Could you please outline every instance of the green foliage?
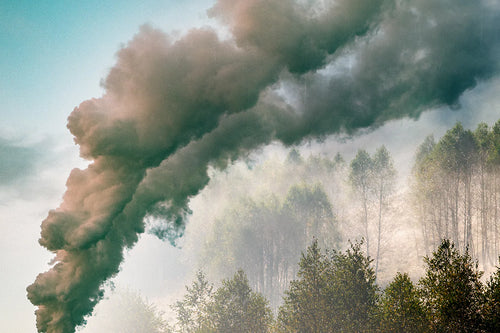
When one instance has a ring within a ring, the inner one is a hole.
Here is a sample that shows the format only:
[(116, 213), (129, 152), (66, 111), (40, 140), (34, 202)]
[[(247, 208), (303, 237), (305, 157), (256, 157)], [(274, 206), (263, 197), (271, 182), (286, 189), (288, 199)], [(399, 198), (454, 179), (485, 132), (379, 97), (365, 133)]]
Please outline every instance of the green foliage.
[(484, 315), (485, 321), (486, 331), (491, 332), (500, 332), (500, 265), (495, 272), (490, 277), (486, 284), (485, 293), (485, 300)]
[(368, 195), (372, 180), (373, 162), (370, 156), (366, 151), (361, 149), (362, 150), (358, 150), (356, 157), (351, 161), (350, 169), (349, 180), (357, 192), (364, 196), (368, 196)]
[(212, 300), (212, 292), (213, 286), (207, 281), (203, 271), (198, 271), (196, 275), (196, 280), (192, 283), (191, 287), (186, 286), (186, 293), (182, 300), (176, 302), (172, 307), (176, 314), (178, 332), (186, 333), (197, 332), (203, 332), (207, 330), (209, 320), (208, 307)]
[(487, 123), (480, 123), (476, 129), (473, 134), (476, 142), (476, 147), (478, 148), (478, 152), (482, 161), (486, 162), (490, 153), (490, 152), (493, 147), (493, 138), (492, 134), (489, 130)]
[(398, 272), (393, 281), (387, 286), (382, 295), (378, 307), (379, 330), (382, 332), (406, 332), (410, 333), (427, 332), (429, 328), (426, 318), (424, 309), (419, 297), (418, 291), (406, 273), (402, 274)]
[(496, 166), (500, 165), (500, 120), (498, 120), (494, 125), (492, 129), (491, 130), (491, 141), (492, 141), (491, 145), (490, 160), (492, 164)]
[(381, 146), (375, 153), (373, 159), (373, 172), (376, 184), (377, 184), (377, 191), (379, 195), (385, 199), (389, 193), (393, 190), (396, 174), (396, 172), (392, 158), (389, 152), (385, 146)]
[(480, 280), (482, 275), (468, 252), (461, 254), (449, 240), (444, 240), (431, 257), (425, 257), (426, 273), (415, 286), (407, 274), (399, 273), (380, 295), (370, 259), (363, 254), (360, 243), (351, 244), (347, 251), (321, 250), (318, 240), (314, 239), (301, 258), (296, 280), (291, 281), (278, 313), (277, 321), (273, 322), (271, 310), (265, 297), (253, 291), (244, 272), (240, 270), (230, 279), (222, 281), (222, 285), (213, 293), (211, 285), (200, 272), (182, 300), (172, 306), (178, 316), (177, 332), (213, 333), (218, 332), (298, 332), (302, 333), (339, 332), (498, 332), (500, 328), (500, 267), (490, 278), (484, 287)]
[(477, 148), (475, 139), (473, 133), (469, 130), (465, 130), (461, 124), (457, 123), (453, 128), (447, 131), (436, 146), (437, 152), (441, 157), (440, 162), (443, 169), (449, 172), (464, 172), (471, 167), (475, 160)]
[(326, 273), (329, 268), (330, 263), (325, 254), (322, 254), (316, 239), (307, 249), (306, 253), (302, 255), (302, 257), (299, 263), (298, 279), (291, 282), (288, 290), (284, 299), (284, 303), (280, 308), (278, 316), (278, 324), (280, 331), (287, 332), (317, 332), (328, 331), (330, 320), (329, 316), (331, 312), (328, 307), (327, 292), (327, 284)]
[(372, 325), (371, 321), (371, 317), (375, 309), (378, 288), (376, 284), (375, 272), (371, 266), (371, 259), (365, 256), (361, 250), (361, 243), (351, 244), (349, 249), (343, 253), (334, 250), (331, 254), (332, 267), (329, 288), (330, 303), (334, 311), (334, 327), (336, 331), (353, 332), (361, 332), (368, 331)]
[(272, 324), (273, 319), (271, 310), (266, 299), (260, 294), (255, 292), (250, 288), (247, 277), (243, 271), (239, 270), (232, 279), (222, 281), (222, 286), (214, 292), (211, 284), (206, 280), (205, 276), (201, 271), (197, 273), (197, 278), (190, 287), (186, 287), (186, 293), (182, 300), (176, 302), (172, 308), (175, 312), (177, 317), (177, 323), (176, 332), (187, 333), (241, 332), (256, 333), (268, 332)]
[(298, 279), (291, 282), (278, 316), (278, 326), (281, 331), (288, 332), (328, 332), (332, 331), (353, 332), (367, 331), (371, 325), (371, 316), (375, 308), (377, 293), (374, 271), (370, 267), (370, 260), (361, 253), (359, 244), (351, 244), (351, 248), (344, 253), (335, 251), (322, 254), (316, 239), (303, 255), (299, 265)]
[(425, 138), (423, 143), (417, 148), (416, 156), (415, 157), (417, 166), (418, 165), (426, 160), (426, 158), (431, 154), (434, 149), (435, 145), (436, 145), (435, 140), (433, 135), (430, 135)]
[(423, 303), (431, 322), (432, 330), (438, 332), (479, 332), (483, 325), (482, 320), (481, 310), (484, 303), (482, 291), (483, 287), (480, 279), (483, 273), (477, 269), (477, 264), (471, 258), (468, 252), (461, 254), (449, 240), (443, 240), (441, 244), (431, 257), (425, 257), (424, 260), (427, 266), (426, 274), (420, 281)]
[(228, 333), (235, 332), (259, 333), (268, 332), (272, 322), (272, 313), (267, 301), (261, 294), (253, 292), (249, 286), (247, 277), (243, 271), (239, 270), (232, 279), (223, 281), (222, 285), (214, 294), (213, 301), (208, 308), (209, 319), (211, 327), (214, 332)]

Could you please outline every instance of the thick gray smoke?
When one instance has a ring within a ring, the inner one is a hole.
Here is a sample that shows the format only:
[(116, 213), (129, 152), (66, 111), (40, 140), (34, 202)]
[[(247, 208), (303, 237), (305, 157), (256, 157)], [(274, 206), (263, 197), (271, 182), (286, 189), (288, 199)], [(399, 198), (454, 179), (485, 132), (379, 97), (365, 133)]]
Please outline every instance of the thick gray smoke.
[[(177, 41), (150, 27), (143, 27), (130, 43), (118, 52), (118, 61), (104, 81), (105, 94), (101, 98), (85, 101), (73, 111), (68, 120), (68, 125), (83, 156), (93, 162), (84, 170), (74, 169), (67, 181), (67, 191), (59, 208), (52, 210), (43, 222), (40, 243), (56, 255), (52, 269), (39, 275), (34, 283), (28, 287), (28, 297), (36, 306), (38, 332), (74, 332), (76, 326), (82, 324), (102, 295), (102, 284), (118, 272), (125, 248), (133, 246), (145, 228), (144, 218), (149, 215), (161, 216), (165, 222), (155, 229), (159, 236), (173, 240), (182, 234), (189, 202), (209, 181), (207, 170), (210, 165), (222, 168), (230, 161), (274, 140), (289, 144), (342, 131), (351, 133), (360, 128), (376, 126), (387, 120), (407, 116), (417, 117), (425, 108), (441, 104), (454, 105), (465, 90), (497, 73), (500, 40), (499, 9), (485, 1), (455, 0), (339, 0), (297, 3), (292, 0), (219, 0), (208, 14), (228, 26), (233, 38), (222, 42), (211, 29), (193, 30)], [(300, 105), (288, 106), (276, 91), (281, 84), (288, 87), (283, 94), (307, 91)]]

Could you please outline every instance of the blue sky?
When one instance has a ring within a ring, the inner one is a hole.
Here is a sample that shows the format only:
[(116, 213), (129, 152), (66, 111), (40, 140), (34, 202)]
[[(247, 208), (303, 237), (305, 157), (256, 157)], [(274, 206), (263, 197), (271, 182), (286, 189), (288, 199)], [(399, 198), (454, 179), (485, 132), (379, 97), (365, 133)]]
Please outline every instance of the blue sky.
[[(206, 11), (214, 2), (205, 0), (169, 1), (152, 0), (132, 1), (91, 0), (87, 1), (22, 1), (2, 0), (0, 4), (0, 225), (0, 295), (0, 332), (35, 332), (34, 308), (26, 297), (26, 286), (32, 282), (38, 273), (47, 270), (51, 254), (38, 245), (41, 223), (49, 211), (60, 204), (69, 172), (74, 167), (85, 167), (86, 163), (78, 157), (78, 149), (66, 127), (67, 118), (74, 108), (87, 99), (101, 96), (103, 92), (100, 83), (116, 60), (115, 53), (137, 33), (141, 25), (146, 24), (179, 35), (191, 28), (215, 23), (207, 18)], [(446, 107), (427, 111), (417, 120), (393, 120), (375, 131), (342, 144), (331, 138), (321, 142), (302, 146), (303, 151), (332, 154), (339, 151), (348, 156), (353, 155), (358, 148), (370, 148), (384, 144), (394, 153), (397, 167), (409, 168), (415, 146), (427, 135), (434, 133), (437, 138), (457, 121), (462, 121), (466, 127), (473, 128), (482, 120), (492, 125), (500, 116), (500, 77), (494, 76), (461, 96), (461, 109), (453, 111)], [(164, 264), (171, 273), (172, 289), (176, 286), (174, 282), (175, 273), (184, 273), (183, 268), (176, 272), (173, 267), (179, 266), (177, 250), (146, 234), (147, 242), (141, 241), (128, 256), (118, 281), (141, 290), (152, 298), (158, 287), (166, 285), (164, 277), (153, 277), (157, 266)]]
[(2, 47), (0, 55), (0, 97), (2, 101), (0, 133), (5, 132), (15, 136), (56, 134), (61, 135), (66, 134), (65, 125), (67, 116), (81, 101), (93, 97), (99, 97), (102, 92), (99, 83), (113, 64), (115, 52), (132, 38), (141, 24), (149, 24), (167, 31), (182, 30), (207, 23), (205, 9), (211, 6), (209, 1), (164, 1), (156, 0), (119, 2), (110, 0), (98, 1), (10, 1), (0, 1), (0, 43)]

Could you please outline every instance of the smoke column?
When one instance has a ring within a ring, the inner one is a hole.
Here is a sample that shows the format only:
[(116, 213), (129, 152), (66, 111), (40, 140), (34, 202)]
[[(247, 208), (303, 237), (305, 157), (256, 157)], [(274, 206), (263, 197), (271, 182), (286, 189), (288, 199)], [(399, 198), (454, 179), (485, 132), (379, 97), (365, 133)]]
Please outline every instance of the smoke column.
[[(220, 0), (207, 12), (229, 28), (233, 38), (222, 40), (210, 28), (193, 30), (176, 41), (162, 32), (146, 26), (117, 54), (117, 62), (103, 83), (106, 92), (101, 98), (84, 101), (69, 116), (68, 127), (80, 148), (81, 156), (93, 162), (85, 170), (73, 169), (67, 181), (67, 190), (59, 207), (50, 211), (42, 225), (40, 244), (55, 254), (52, 268), (39, 276), (27, 289), (29, 299), (36, 307), (38, 332), (61, 333), (74, 332), (76, 326), (83, 324), (103, 294), (102, 284), (118, 273), (124, 250), (133, 246), (145, 229), (144, 218), (151, 215), (159, 217), (165, 222), (155, 228), (159, 237), (173, 241), (182, 234), (188, 212), (188, 203), (209, 181), (208, 166), (224, 168), (227, 163), (276, 139), (288, 145), (338, 132), (355, 133), (356, 129), (377, 126), (388, 120), (407, 116), (416, 117), (427, 108), (445, 104), (456, 106), (462, 93), (498, 73), (500, 8), (492, 1), (448, 0), (345, 0), (295, 2), (291, 0)], [(287, 87), (285, 96), (307, 91), (300, 103), (290, 106), (278, 87)]]

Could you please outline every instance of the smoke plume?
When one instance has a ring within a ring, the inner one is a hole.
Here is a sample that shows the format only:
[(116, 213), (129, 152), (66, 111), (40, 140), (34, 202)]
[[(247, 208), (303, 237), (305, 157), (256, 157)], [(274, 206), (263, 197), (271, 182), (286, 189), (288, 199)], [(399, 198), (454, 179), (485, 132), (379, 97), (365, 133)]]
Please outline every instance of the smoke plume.
[[(387, 120), (406, 116), (417, 117), (424, 109), (442, 104), (457, 105), (458, 98), (464, 91), (497, 74), (500, 39), (499, 10), (487, 1), (452, 0), (344, 0), (296, 2), (292, 0), (219, 0), (208, 14), (229, 28), (233, 38), (222, 40), (210, 28), (193, 30), (177, 40), (146, 25), (117, 55), (117, 62), (103, 83), (106, 92), (101, 98), (84, 101), (69, 116), (68, 127), (80, 148), (81, 156), (93, 162), (84, 170), (74, 169), (67, 181), (67, 189), (60, 207), (50, 212), (42, 224), (40, 244), (55, 253), (53, 268), (39, 275), (27, 289), (30, 301), (36, 306), (38, 332), (74, 332), (76, 326), (83, 323), (103, 294), (102, 285), (119, 271), (124, 249), (132, 247), (145, 229), (144, 217), (151, 215), (161, 217), (164, 223), (154, 228), (159, 236), (173, 241), (182, 234), (188, 212), (188, 203), (209, 181), (208, 166), (223, 168), (231, 161), (261, 146), (276, 140), (291, 144), (340, 132), (354, 133), (356, 129), (377, 126)], [(300, 102), (291, 105), (286, 102), (289, 96), (302, 95)]]

